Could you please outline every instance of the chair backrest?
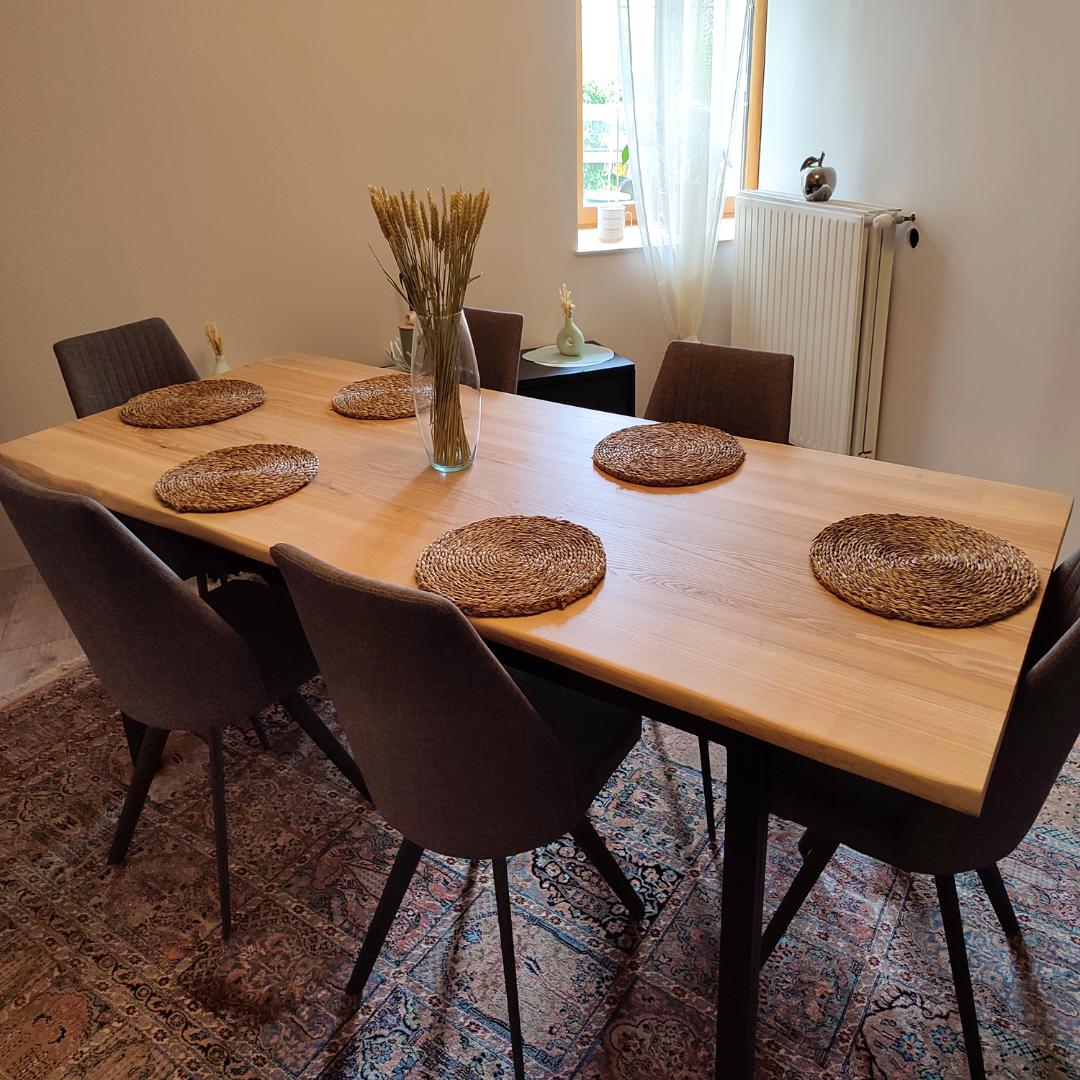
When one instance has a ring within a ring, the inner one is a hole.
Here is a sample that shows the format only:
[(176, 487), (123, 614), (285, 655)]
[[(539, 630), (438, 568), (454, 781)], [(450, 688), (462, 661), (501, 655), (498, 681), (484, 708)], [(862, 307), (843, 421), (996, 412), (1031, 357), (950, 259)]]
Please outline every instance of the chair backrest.
[(348, 574), (286, 544), (270, 549), (285, 578), (352, 749), (381, 815), (413, 842), (447, 856), (475, 859), (509, 856), (551, 842), (577, 824), (578, 813), (571, 770), (565, 751), (459, 610), (445, 598)]
[(63, 340), (53, 346), (73, 406), (79, 418), (119, 406), (138, 394), (164, 386), (198, 379), (198, 374), (168, 325), (160, 318), (153, 318)]
[(254, 654), (243, 639), (104, 508), (87, 497), (47, 490), (0, 466), (0, 501), (113, 703), (132, 718), (156, 727), (197, 731), (242, 720), (270, 704)]
[(479, 370), (481, 388), (516, 394), (517, 390), (523, 319), (521, 314), (470, 308), (464, 308), (464, 314), (472, 337)]
[(673, 340), (669, 345), (644, 415), (646, 419), (664, 422), (687, 422), (719, 428), (735, 436), (782, 443), (789, 441), (794, 358), (790, 355)]
[(979, 818), (975, 818), (916, 799), (904, 824), (898, 849), (898, 863), (908, 869), (951, 864), (955, 869), (931, 871), (953, 873), (985, 867), (1009, 855), (1030, 830), (1080, 733), (1080, 549), (1061, 564), (1049, 578), (1026, 663), (1030, 665), (1021, 677)]

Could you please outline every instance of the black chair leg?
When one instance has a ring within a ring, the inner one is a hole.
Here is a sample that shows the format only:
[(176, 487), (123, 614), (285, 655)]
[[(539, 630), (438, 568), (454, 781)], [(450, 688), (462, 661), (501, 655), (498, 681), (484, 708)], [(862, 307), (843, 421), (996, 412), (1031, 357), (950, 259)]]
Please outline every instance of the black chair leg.
[(292, 718), (309, 736), (330, 761), (335, 765), (366, 800), (372, 801), (361, 772), (355, 761), (306, 702), (298, 691), (293, 691), (282, 698), (280, 702)]
[(808, 851), (796, 876), (762, 935), (760, 950), (760, 962), (763, 967), (826, 866), (839, 846), (837, 842), (820, 837)]
[(715, 812), (709, 746), (709, 740), (699, 735), (699, 748), (707, 827), (710, 841), (716, 843)]
[(516, 1080), (525, 1080), (523, 1057), (523, 1041), (521, 1029), (515, 955), (511, 917), (507, 864), (505, 858), (494, 858), (492, 862), (506, 993), (514, 1070)]
[(363, 941), (361, 951), (346, 989), (349, 995), (358, 995), (362, 993), (424, 850), (407, 839), (403, 839), (389, 877)]
[(981, 1042), (968, 961), (963, 927), (955, 881), (952, 875), (935, 876), (935, 881), (952, 970), (970, 1072), (972, 1080), (986, 1080)]
[(269, 742), (265, 726), (258, 715), (252, 714), (250, 718), (251, 723), (260, 744), (264, 750), (269, 750)]
[[(125, 735), (133, 766), (137, 763), (138, 757), (147, 728), (144, 724), (121, 712)], [(162, 766), (160, 755), (154, 771), (159, 771)]]
[(231, 908), (224, 777), (224, 765), (221, 728), (211, 730), (209, 741), (213, 807), (214, 815), (221, 923), (223, 939), (228, 940), (231, 933)]
[(811, 829), (805, 829), (798, 842), (798, 851), (805, 860), (817, 839)]
[(1021, 936), (1021, 928), (996, 863), (989, 866), (978, 870), (980, 879), (1006, 936), (1012, 937)]
[(204, 601), (207, 597), (209, 592), (207, 574), (204, 572), (199, 572), (196, 576), (198, 594)]
[(121, 712), (121, 717), (133, 767), (137, 764), (138, 758), (146, 731), (146, 726), (140, 722), (133, 719), (125, 713)]
[(108, 856), (108, 863), (116, 865), (124, 861), (152, 781), (160, 763), (161, 754), (169, 734), (167, 729), (147, 728), (142, 740), (132, 779)]
[(632, 919), (639, 920), (645, 916), (644, 904), (625, 875), (612, 854), (587, 817), (583, 816), (571, 830), (572, 836), (591, 863), (601, 874), (628, 911)]

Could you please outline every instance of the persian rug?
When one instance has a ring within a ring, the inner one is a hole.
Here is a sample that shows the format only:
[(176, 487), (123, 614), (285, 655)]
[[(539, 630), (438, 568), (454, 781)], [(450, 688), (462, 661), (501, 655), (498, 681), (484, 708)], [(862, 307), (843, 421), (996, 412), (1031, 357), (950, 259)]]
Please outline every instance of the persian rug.
[[(361, 1002), (343, 989), (400, 840), (279, 709), (266, 714), (272, 749), (263, 751), (251, 732), (231, 731), (225, 741), (235, 930), (228, 944), (220, 939), (207, 748), (194, 736), (172, 735), (125, 865), (108, 868), (105, 856), (132, 770), (117, 713), (85, 666), (0, 712), (0, 1076), (8, 1080), (190, 1080), (194, 1078), (506, 1078), (512, 1076), (494, 896), (489, 867), (425, 855)], [(711, 1076), (722, 848), (708, 843), (695, 739), (649, 722), (643, 738), (594, 805), (594, 821), (644, 900), (648, 918), (636, 927), (569, 838), (511, 861), (511, 883), (528, 1074), (535, 1078), (694, 1078)], [(968, 1076), (934, 885), (841, 849), (762, 973), (757, 1075), (764, 1080), (832, 1077), (919, 1080)], [(960, 880), (960, 893), (989, 1073), (998, 1077), (1080, 1078), (1080, 754), (1074, 752), (1035, 828), (1001, 868), (1024, 930), (1024, 946), (1010, 950), (974, 874)], [(774, 907), (799, 866), (796, 827), (774, 818), (770, 833), (766, 906)], [(333, 707), (318, 679), (304, 689), (311, 704), (333, 725)], [(718, 747), (713, 767), (718, 816), (724, 807), (724, 754)]]

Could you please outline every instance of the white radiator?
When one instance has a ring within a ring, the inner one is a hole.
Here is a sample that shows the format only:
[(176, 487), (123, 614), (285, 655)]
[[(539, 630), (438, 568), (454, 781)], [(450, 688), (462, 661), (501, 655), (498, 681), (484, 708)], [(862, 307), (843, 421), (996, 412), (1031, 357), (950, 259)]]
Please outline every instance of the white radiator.
[(797, 196), (758, 192), (740, 192), (736, 197), (732, 345), (793, 354), (795, 362), (790, 440), (797, 445), (833, 452), (873, 457), (875, 452), (896, 226), (872, 227), (874, 216), (897, 208), (844, 202), (810, 203)]

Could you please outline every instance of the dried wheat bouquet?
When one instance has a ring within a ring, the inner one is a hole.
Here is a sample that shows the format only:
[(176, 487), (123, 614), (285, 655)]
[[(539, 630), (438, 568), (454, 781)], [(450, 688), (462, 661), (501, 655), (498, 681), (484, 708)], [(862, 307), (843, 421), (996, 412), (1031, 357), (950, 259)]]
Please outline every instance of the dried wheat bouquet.
[(470, 277), (475, 248), (490, 200), (490, 194), (483, 188), (476, 194), (465, 193), (460, 187), (448, 196), (444, 185), (441, 190), (441, 209), (428, 188), (426, 201), (417, 198), (415, 190), (397, 195), (389, 194), (386, 189), (369, 186), (371, 201), (383, 234), (390, 246), (399, 270), (397, 282), (382, 268), (392, 286), (421, 317), (446, 316), (462, 310), (467, 286), (474, 278)]

